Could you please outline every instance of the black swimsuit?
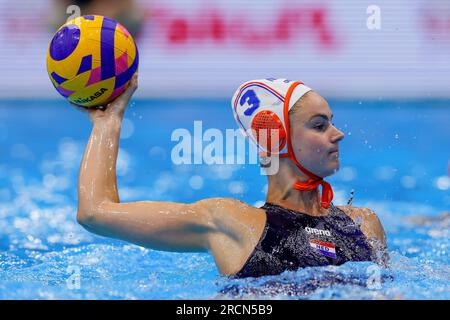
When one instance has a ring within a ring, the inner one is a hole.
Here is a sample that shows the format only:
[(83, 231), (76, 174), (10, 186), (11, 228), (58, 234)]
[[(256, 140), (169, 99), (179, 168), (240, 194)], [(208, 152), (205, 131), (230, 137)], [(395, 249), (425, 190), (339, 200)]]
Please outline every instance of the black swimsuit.
[(341, 210), (331, 204), (328, 215), (317, 217), (290, 210), (274, 204), (266, 203), (262, 208), (266, 210), (267, 220), (263, 233), (257, 245), (243, 267), (234, 277), (238, 278), (249, 277), (256, 277), (279, 274), (287, 270), (295, 270), (299, 268), (316, 266), (339, 265), (349, 261), (375, 261), (372, 250), (366, 238), (356, 223)]

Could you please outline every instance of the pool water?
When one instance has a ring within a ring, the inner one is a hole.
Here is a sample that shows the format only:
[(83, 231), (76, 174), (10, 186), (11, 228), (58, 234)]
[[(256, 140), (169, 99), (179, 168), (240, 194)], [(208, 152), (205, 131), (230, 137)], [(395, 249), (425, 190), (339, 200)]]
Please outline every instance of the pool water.
[[(450, 100), (388, 101), (381, 99), (375, 101), (330, 100), (336, 125), (347, 135), (340, 145), (341, 170), (329, 179), (335, 191), (334, 205), (344, 205), (354, 189), (353, 206), (372, 208), (378, 215), (386, 231), (391, 260), (388, 268), (380, 268), (369, 262), (348, 263), (338, 267), (307, 268), (274, 276), (251, 279), (233, 280), (220, 276), (211, 257), (205, 253), (171, 253), (152, 250), (87, 233), (76, 221), (78, 168), (92, 126), (86, 115), (70, 107), (63, 101), (0, 101), (0, 299), (211, 299), (218, 298), (323, 299), (450, 299), (449, 218), (436, 218), (450, 208)], [(262, 205), (267, 187), (265, 177), (260, 175), (258, 165), (173, 165), (170, 152), (177, 142), (170, 141), (173, 130), (183, 127), (193, 133), (194, 120), (201, 120), (203, 129), (216, 128), (222, 131), (236, 128), (228, 100), (135, 100), (125, 114), (117, 170), (120, 197), (122, 201), (151, 200), (191, 202), (207, 197), (234, 197), (256, 206)]]

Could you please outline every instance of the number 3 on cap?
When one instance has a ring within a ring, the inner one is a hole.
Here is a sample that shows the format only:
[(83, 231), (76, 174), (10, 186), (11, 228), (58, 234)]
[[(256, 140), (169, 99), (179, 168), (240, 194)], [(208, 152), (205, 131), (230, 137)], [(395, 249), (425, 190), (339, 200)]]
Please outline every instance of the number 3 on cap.
[(250, 107), (244, 111), (244, 115), (249, 116), (260, 106), (260, 101), (253, 90), (249, 90), (241, 97), (240, 101), (240, 105), (243, 106), (246, 102)]

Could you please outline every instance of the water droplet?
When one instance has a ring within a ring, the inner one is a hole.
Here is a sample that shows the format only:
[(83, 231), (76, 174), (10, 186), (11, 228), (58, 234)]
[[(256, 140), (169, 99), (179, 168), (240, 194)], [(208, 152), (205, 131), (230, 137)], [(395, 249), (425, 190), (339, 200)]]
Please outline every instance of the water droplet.
[(410, 176), (403, 176), (401, 179), (401, 183), (404, 188), (406, 188), (410, 189), (415, 187), (416, 185), (416, 179), (414, 177)]
[(189, 180), (189, 185), (190, 185), (192, 189), (197, 190), (201, 189), (203, 186), (203, 179), (202, 177), (198, 175), (193, 175)]
[(438, 189), (443, 190), (448, 190), (450, 187), (450, 178), (446, 176), (439, 176), (435, 181), (435, 185)]

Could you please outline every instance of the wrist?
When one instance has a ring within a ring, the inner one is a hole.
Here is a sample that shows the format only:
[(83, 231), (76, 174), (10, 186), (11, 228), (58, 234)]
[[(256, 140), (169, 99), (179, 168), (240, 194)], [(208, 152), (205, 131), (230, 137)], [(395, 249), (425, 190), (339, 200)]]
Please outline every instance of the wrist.
[(115, 114), (109, 114), (105, 112), (102, 112), (102, 114), (93, 116), (92, 119), (94, 126), (98, 125), (102, 125), (104, 124), (108, 126), (109, 127), (115, 127), (120, 128), (123, 117), (123, 115)]

